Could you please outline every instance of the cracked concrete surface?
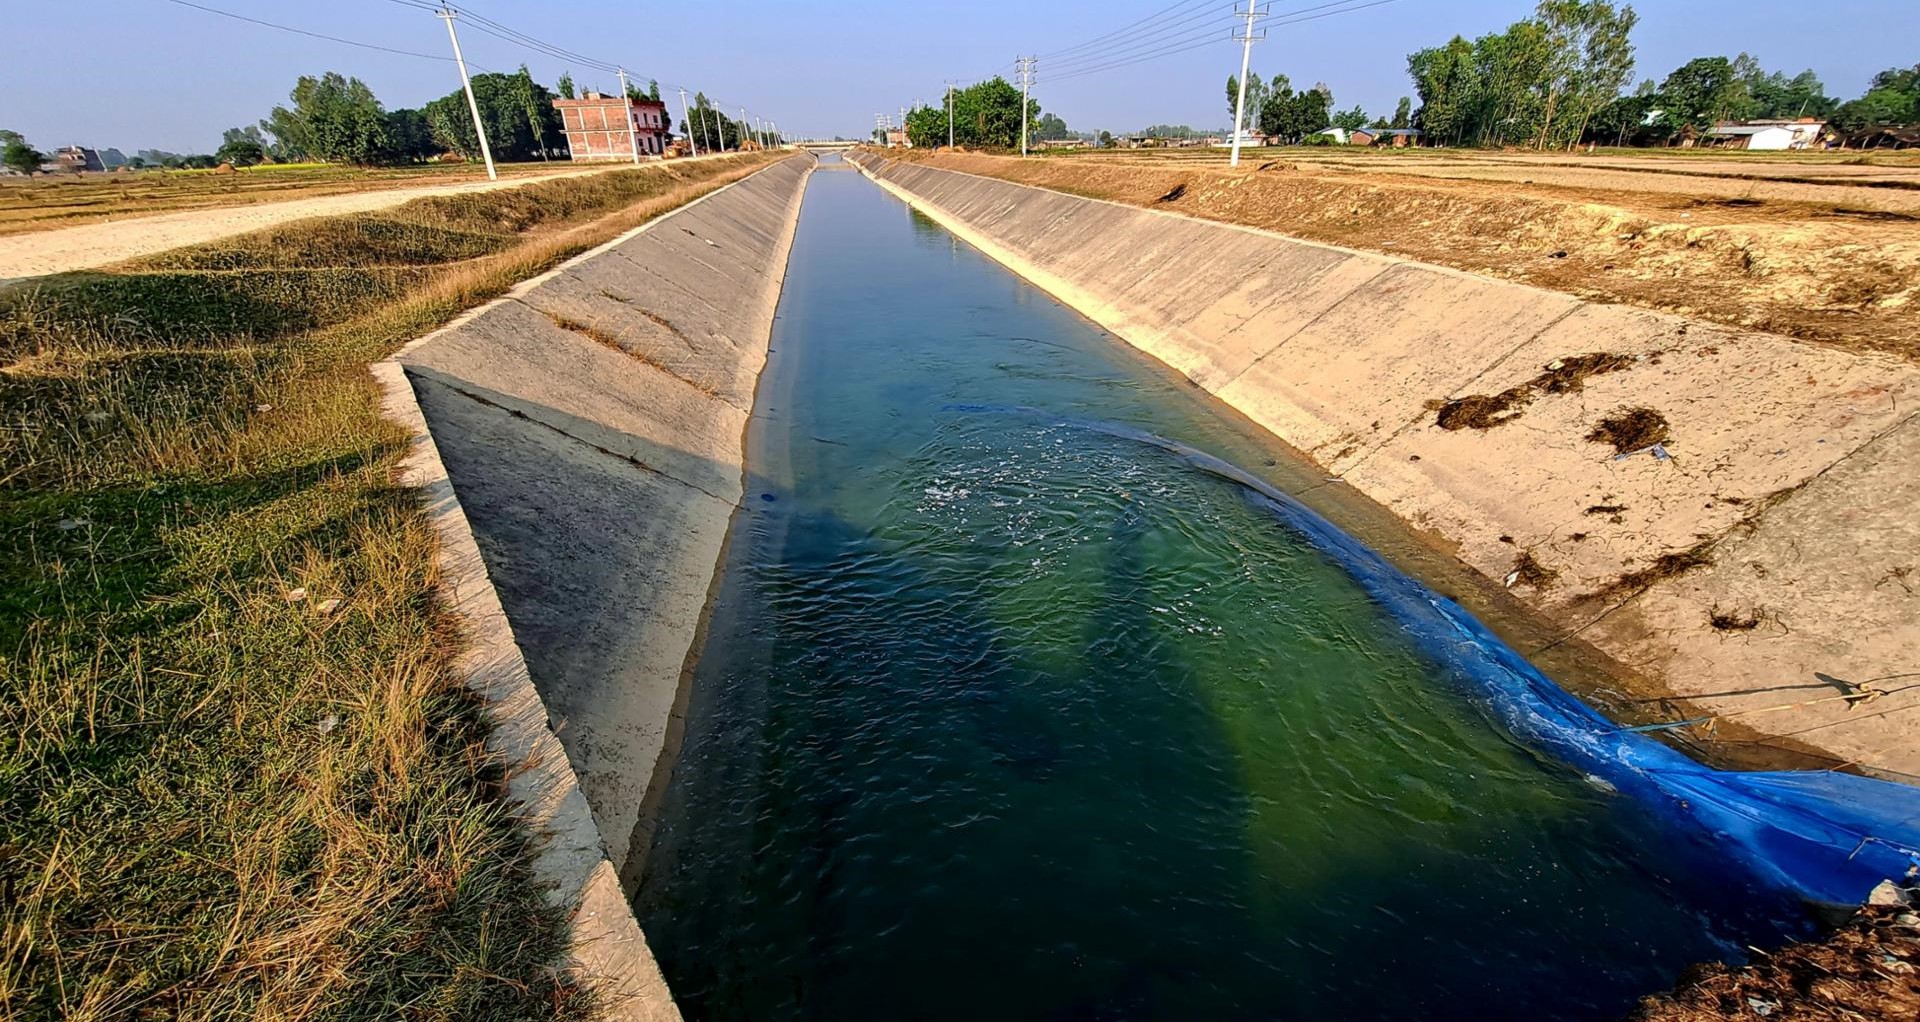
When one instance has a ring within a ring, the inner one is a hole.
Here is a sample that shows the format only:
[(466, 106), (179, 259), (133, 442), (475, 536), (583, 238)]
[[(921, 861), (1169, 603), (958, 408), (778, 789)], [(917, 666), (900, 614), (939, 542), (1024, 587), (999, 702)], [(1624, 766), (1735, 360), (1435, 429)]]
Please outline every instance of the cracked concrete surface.
[[(958, 235), (1239, 410), (1494, 580), (1507, 577), (1524, 551), (1558, 577), (1514, 593), (1563, 630), (1699, 708), (1893, 776), (1920, 776), (1920, 643), (1920, 397), (1920, 371), (1902, 361), (1720, 327), (1387, 257), (919, 165), (859, 157), (864, 172)], [(1537, 395), (1516, 419), (1488, 430), (1441, 430), (1428, 403), (1500, 391), (1533, 378), (1558, 359), (1606, 351), (1633, 357), (1629, 369), (1586, 378), (1578, 391)], [(1645, 452), (1627, 458), (1584, 438), (1602, 416), (1627, 405), (1655, 408), (1670, 422), (1669, 461)], [(1595, 595), (1671, 553), (1706, 548), (1713, 563), (1608, 600)], [(1864, 681), (1892, 693), (1849, 711), (1842, 689)], [(1713, 611), (1760, 618), (1754, 629), (1728, 632), (1708, 622)]]

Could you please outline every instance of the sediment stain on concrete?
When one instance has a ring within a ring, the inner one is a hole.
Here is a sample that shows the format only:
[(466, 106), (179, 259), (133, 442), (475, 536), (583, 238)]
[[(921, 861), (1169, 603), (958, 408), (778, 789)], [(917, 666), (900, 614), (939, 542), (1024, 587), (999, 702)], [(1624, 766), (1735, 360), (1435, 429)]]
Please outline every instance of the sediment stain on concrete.
[[(1912, 418), (1920, 406), (1920, 370), (1889, 356), (1856, 353), (1619, 306), (1592, 305), (1563, 294), (1388, 257), (867, 155), (855, 158), (867, 174), (921, 212), (1318, 460), (1329, 472), (1442, 542), (1479, 573), (1498, 580), (1512, 572), (1517, 544), (1554, 580), (1515, 594), (1575, 636), (1708, 710), (1819, 746), (1838, 760), (1904, 776), (1920, 775), (1920, 743), (1911, 740), (1920, 691), (1891, 694), (1853, 711), (1826, 677), (1897, 687), (1888, 677), (1920, 670), (1920, 602), (1906, 586), (1883, 583), (1920, 560), (1920, 451)], [(1633, 358), (1633, 367), (1586, 379), (1578, 392), (1546, 396), (1498, 430), (1442, 430), (1427, 403), (1507, 390), (1537, 377), (1558, 361), (1599, 350)], [(1669, 423), (1668, 459), (1647, 451), (1624, 456), (1585, 439), (1609, 413), (1626, 406), (1656, 408)], [(1656, 562), (1706, 543), (1716, 547), (1712, 562), (1611, 603), (1591, 597)], [(1781, 627), (1728, 634), (1710, 622), (1713, 603), (1768, 607)], [(1615, 516), (1587, 516), (1591, 506), (1624, 506)]]

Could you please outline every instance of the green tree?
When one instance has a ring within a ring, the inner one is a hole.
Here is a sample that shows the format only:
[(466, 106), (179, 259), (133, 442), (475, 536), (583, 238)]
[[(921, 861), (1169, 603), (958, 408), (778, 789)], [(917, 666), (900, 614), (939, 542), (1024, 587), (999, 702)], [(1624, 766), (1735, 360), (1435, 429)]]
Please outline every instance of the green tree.
[(1546, 51), (1544, 55), (1544, 98), (1534, 147), (1543, 148), (1564, 142), (1569, 146), (1578, 143), (1594, 113), (1617, 97), (1630, 78), (1635, 60), (1630, 35), (1638, 16), (1630, 5), (1617, 8), (1608, 0), (1542, 0), (1537, 9), (1537, 20), (1543, 28)]
[(545, 129), (552, 118), (546, 116), (552, 113), (551, 96), (533, 80), (527, 66), (523, 63), (513, 77), (510, 88), (514, 102), (519, 106), (525, 118), (534, 149), (543, 161), (551, 158)]
[(1402, 96), (1399, 100), (1390, 122), (1379, 126), (1395, 129), (1408, 129), (1412, 128), (1411, 105), (1411, 98)]
[(434, 134), (426, 114), (419, 109), (403, 108), (388, 112), (387, 119), (393, 154), (396, 160), (406, 162), (419, 162), (429, 160), (441, 151), (434, 139)]
[[(1022, 94), (1002, 78), (997, 77), (953, 92), (953, 133), (956, 144), (973, 147), (1000, 148), (1018, 148), (1020, 141)], [(946, 144), (948, 126), (946, 110), (942, 105), (920, 107), (908, 114), (906, 128), (910, 141), (917, 146), (933, 146)], [(1033, 127), (1053, 123), (1044, 120), (1038, 102), (1028, 101), (1026, 114)], [(1056, 127), (1060, 138), (1069, 135), (1063, 121)]]
[[(556, 143), (564, 135), (557, 110), (552, 107), (552, 94), (523, 70), (512, 74), (488, 73), (472, 76), (470, 80), (494, 159), (504, 162), (527, 161), (541, 156), (550, 141)], [(470, 160), (479, 159), (481, 155), (464, 91), (457, 90), (426, 104), (423, 110), (434, 140), (445, 151), (457, 153)]]
[[(1250, 71), (1247, 78), (1246, 103), (1245, 107), (1247, 124), (1240, 126), (1251, 129), (1259, 123), (1260, 112), (1266, 107), (1276, 92), (1283, 90), (1290, 91), (1290, 82), (1285, 75), (1275, 76), (1272, 80), (1263, 82), (1258, 74)], [(1232, 118), (1238, 110), (1238, 77), (1230, 75), (1227, 82), (1228, 117)]]
[(391, 157), (391, 140), (387, 132), (385, 111), (370, 89), (357, 78), (348, 78), (332, 71), (320, 77), (301, 76), (291, 93), (292, 107), (276, 107), (262, 126), (275, 133), (276, 140), (284, 140), (288, 150), (297, 150), (304, 156), (325, 161), (366, 165), (387, 162)]
[(561, 75), (557, 81), (556, 88), (561, 98), (570, 99), (576, 98), (574, 81), (569, 71)]
[(1279, 137), (1286, 143), (1296, 143), (1306, 136), (1322, 131), (1330, 126), (1333, 98), (1330, 88), (1323, 83), (1298, 93), (1293, 92), (1288, 81), (1283, 76), (1275, 76), (1276, 85), (1260, 111), (1257, 125), (1262, 133)]
[(1098, 145), (1103, 148), (1111, 148), (1113, 145), (1113, 137), (1109, 130), (1101, 130), (1098, 134), (1097, 139)]
[(1735, 116), (1747, 101), (1744, 84), (1736, 74), (1731, 61), (1724, 57), (1704, 57), (1693, 59), (1667, 76), (1660, 86), (1660, 99), (1663, 124), (1673, 132), (1704, 132), (1715, 123)]
[(1421, 104), (1413, 119), (1416, 126), (1436, 141), (1459, 144), (1467, 142), (1474, 127), (1473, 112), (1481, 87), (1475, 57), (1475, 47), (1463, 37), (1457, 35), (1444, 46), (1418, 51), (1408, 57), (1408, 67)]
[(1050, 141), (1062, 140), (1074, 137), (1066, 122), (1056, 114), (1048, 113), (1033, 121), (1031, 128), (1035, 139)]
[(264, 139), (259, 128), (251, 126), (244, 128), (229, 128), (223, 134), (222, 143), (214, 155), (220, 161), (239, 167), (253, 166), (264, 161), (267, 155)]
[(40, 167), (47, 157), (42, 153), (32, 147), (20, 133), (9, 130), (0, 130), (0, 163), (12, 170), (30, 176), (38, 172)]
[(1332, 127), (1344, 129), (1349, 131), (1361, 129), (1367, 126), (1369, 122), (1366, 112), (1362, 106), (1358, 105), (1347, 110), (1335, 112), (1330, 116), (1330, 123)]
[(1910, 68), (1893, 68), (1879, 73), (1871, 80), (1867, 92), (1860, 98), (1840, 105), (1833, 116), (1838, 127), (1851, 130), (1894, 124), (1908, 124), (1920, 122), (1920, 64)]

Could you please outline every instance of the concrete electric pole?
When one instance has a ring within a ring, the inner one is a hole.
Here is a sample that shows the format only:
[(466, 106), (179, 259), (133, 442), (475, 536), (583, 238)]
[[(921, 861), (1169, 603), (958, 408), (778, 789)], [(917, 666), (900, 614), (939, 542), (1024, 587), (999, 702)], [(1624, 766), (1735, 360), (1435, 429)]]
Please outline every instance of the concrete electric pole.
[(678, 90), (683, 106), (683, 125), (686, 129), (692, 156), (699, 156), (698, 144), (689, 110), (686, 90), (682, 88)]
[(953, 81), (947, 81), (947, 111), (949, 115), (949, 129), (948, 150), (953, 149), (955, 144), (954, 125), (954, 93), (957, 83)]
[(1240, 73), (1231, 146), (1230, 166), (1235, 167), (1239, 165), (1244, 123), (1251, 47), (1256, 38), (1255, 26), (1258, 18), (1265, 16), (1258, 0), (1247, 0), (1245, 29), (1239, 39), (1243, 44), (1243, 58)]
[(620, 87), (620, 97), (622, 101), (627, 133), (629, 137), (632, 162), (637, 165), (641, 162), (637, 142), (638, 129), (628, 86), (627, 75), (623, 68), (616, 68)]
[(480, 147), (490, 180), (497, 180), (497, 171), (490, 151), (490, 147), (458, 41), (454, 25), (455, 12), (444, 4), (436, 14), (444, 20), (448, 29), (455, 61), (459, 71)]
[(1028, 154), (1030, 93), (1037, 58), (1029, 57), (1017, 57), (1018, 72), (1022, 82), (1022, 93), (1023, 99), (1022, 108), (1020, 149), (1023, 158)]
[(748, 138), (749, 125), (747, 112), (743, 106), (740, 110), (740, 120), (738, 123), (739, 145), (738, 147), (740, 151), (745, 151), (744, 145)]

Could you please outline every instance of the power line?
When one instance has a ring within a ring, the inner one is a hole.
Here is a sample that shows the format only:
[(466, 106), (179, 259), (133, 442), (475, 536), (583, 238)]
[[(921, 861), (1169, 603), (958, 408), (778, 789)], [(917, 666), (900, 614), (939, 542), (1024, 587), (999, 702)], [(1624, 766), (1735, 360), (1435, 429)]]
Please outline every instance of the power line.
[(1137, 28), (1142, 28), (1162, 20), (1184, 8), (1192, 8), (1201, 3), (1217, 2), (1217, 0), (1184, 0), (1147, 17), (1077, 45), (1039, 55), (1039, 59), (1048, 60), (1091, 48), (1125, 35)]
[(1210, 13), (1213, 22), (1196, 29), (1191, 29), (1171, 35), (1132, 43), (1108, 52), (1094, 53), (1060, 62), (1051, 66), (1060, 69), (1063, 73), (1080, 70), (1089, 65), (1109, 63), (1115, 60), (1134, 56), (1149, 50), (1191, 42), (1205, 36), (1217, 34), (1224, 29), (1232, 27), (1237, 19), (1231, 18), (1221, 19)]
[(387, 53), (446, 62), (453, 58), (444, 56), (399, 49), (311, 31), (267, 21), (207, 6), (187, 0), (167, 0), (167, 2), (240, 21), (308, 37)]
[[(1052, 84), (1126, 67), (1202, 48), (1224, 40), (1216, 39), (1203, 39), (1183, 45), (1176, 45), (1123, 59), (1116, 59), (1103, 64), (1071, 67), (1068, 72), (1039, 78), (1035, 80)], [(1354, 0), (1336, 0), (1332, 2), (1291, 11), (1265, 22), (1269, 27), (1303, 23), (1398, 2), (1400, 0), (1371, 0), (1365, 3)]]

